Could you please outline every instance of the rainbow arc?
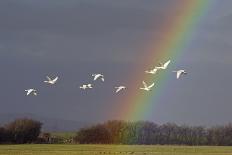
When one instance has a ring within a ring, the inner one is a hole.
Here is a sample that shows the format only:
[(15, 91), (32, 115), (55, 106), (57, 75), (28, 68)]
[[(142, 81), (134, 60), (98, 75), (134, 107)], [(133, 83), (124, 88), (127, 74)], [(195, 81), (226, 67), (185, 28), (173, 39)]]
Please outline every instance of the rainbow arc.
[(141, 120), (146, 119), (146, 117), (152, 110), (165, 86), (165, 82), (168, 74), (167, 71), (163, 71), (163, 73), (156, 76), (151, 76), (142, 72), (149, 68), (149, 66), (154, 66), (158, 64), (158, 62), (165, 62), (170, 59), (172, 63), (176, 61), (180, 58), (182, 53), (184, 53), (186, 48), (189, 44), (195, 33), (197, 33), (198, 26), (203, 20), (203, 19), (207, 14), (213, 2), (212, 0), (184, 0), (179, 4), (175, 5), (172, 10), (168, 11), (170, 17), (163, 24), (160, 30), (162, 38), (160, 40), (154, 39), (155, 41), (151, 43), (144, 48), (145, 51), (150, 51), (144, 56), (142, 52), (141, 55), (140, 60), (146, 60), (147, 63), (141, 66), (136, 66), (138, 71), (132, 77), (132, 81), (128, 87), (133, 88), (144, 80), (148, 82), (155, 82), (155, 87), (152, 93), (144, 93), (135, 89), (129, 92), (128, 96), (127, 96), (119, 101), (123, 106), (119, 108), (117, 112), (122, 116), (122, 119), (131, 121), (136, 120)]

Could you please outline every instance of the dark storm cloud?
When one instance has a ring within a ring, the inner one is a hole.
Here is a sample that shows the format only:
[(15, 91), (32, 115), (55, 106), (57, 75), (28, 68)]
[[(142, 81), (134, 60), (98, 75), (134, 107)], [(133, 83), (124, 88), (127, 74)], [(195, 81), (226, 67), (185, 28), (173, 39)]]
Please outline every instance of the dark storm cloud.
[[(131, 2), (117, 1), (119, 2), (111, 2), (102, 0), (98, 1), (53, 1), (22, 1), (0, 1), (1, 36), (0, 39), (5, 52), (13, 52), (19, 55), (25, 54), (43, 58), (52, 56), (57, 59), (68, 59), (89, 60), (115, 59), (119, 55), (127, 60), (131, 58), (134, 53), (139, 53), (133, 45), (138, 43), (142, 40), (138, 38), (145, 38), (155, 26), (159, 29), (159, 23), (154, 25), (154, 20), (161, 22), (164, 18), (165, 9), (161, 9), (165, 2), (159, 3), (152, 1), (148, 1), (144, 3), (139, 1), (134, 1), (131, 6)], [(126, 49), (128, 54), (124, 54)], [(89, 58), (90, 54), (94, 58)], [(81, 58), (76, 56), (80, 54)]]
[[(112, 89), (117, 84), (126, 84), (132, 80), (130, 75), (136, 70), (135, 66), (146, 61), (139, 58), (142, 54), (146, 55), (144, 48), (156, 35), (160, 37), (160, 30), (164, 21), (168, 20), (171, 16), (168, 12), (173, 7), (180, 4), (181, 0), (172, 1), (168, 0), (71, 0), (1, 0), (0, 5), (0, 69), (1, 73), (0, 88), (1, 107), (0, 112), (9, 113), (34, 113), (42, 115), (76, 120), (99, 121), (111, 119), (109, 110), (117, 100)], [(183, 54), (181, 59), (173, 68), (186, 68), (191, 73), (182, 81), (177, 81), (173, 79), (166, 83), (173, 87), (164, 90), (169, 97), (162, 97), (154, 109), (154, 114), (148, 119), (160, 122), (174, 121), (179, 123), (200, 124), (212, 124), (230, 121), (231, 114), (228, 109), (231, 109), (230, 103), (231, 99), (229, 85), (232, 74), (228, 71), (232, 61), (231, 49), (232, 45), (231, 22), (232, 12), (230, 8), (232, 2), (228, 0), (218, 1), (199, 27), (199, 31), (192, 40), (190, 45)], [(86, 93), (79, 91), (78, 86), (91, 80), (89, 75), (94, 72), (103, 72), (106, 76), (106, 84), (96, 83), (97, 90)], [(47, 74), (60, 75), (60, 82), (53, 88), (46, 87), (42, 82)], [(24, 90), (30, 87), (39, 88), (39, 97), (33, 98), (24, 96)]]

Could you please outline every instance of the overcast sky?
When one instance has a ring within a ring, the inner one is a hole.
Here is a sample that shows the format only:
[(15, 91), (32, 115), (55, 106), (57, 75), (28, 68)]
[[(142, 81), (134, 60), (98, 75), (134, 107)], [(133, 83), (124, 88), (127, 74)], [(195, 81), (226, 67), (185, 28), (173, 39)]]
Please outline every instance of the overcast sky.
[[(126, 83), (131, 80), (131, 75), (138, 65), (146, 60), (138, 61), (144, 49), (154, 36), (162, 28), (160, 23), (172, 16), (168, 10), (175, 6), (181, 5), (182, 0), (65, 0), (0, 0), (0, 92), (0, 113), (29, 113), (58, 118), (80, 121), (104, 121), (110, 119), (123, 119), (116, 115), (111, 116), (109, 111), (120, 97), (115, 96), (112, 89), (116, 84)], [(163, 91), (165, 93), (156, 104), (153, 113), (148, 119), (152, 121), (162, 123), (169, 122), (210, 125), (231, 122), (232, 114), (232, 97), (231, 93), (232, 65), (232, 0), (215, 0), (215, 2), (199, 27), (189, 46), (173, 68), (183, 67), (188, 70), (189, 75), (177, 82), (174, 78), (167, 80), (166, 86)], [(106, 79), (105, 84), (97, 83), (95, 89), (84, 93), (78, 89), (79, 85), (91, 81), (90, 75), (95, 72), (105, 73)], [(46, 75), (59, 76), (61, 80), (53, 87), (49, 87), (42, 82)], [(26, 97), (24, 90), (32, 87), (38, 89), (40, 94), (36, 97)], [(125, 91), (122, 95), (127, 95)]]

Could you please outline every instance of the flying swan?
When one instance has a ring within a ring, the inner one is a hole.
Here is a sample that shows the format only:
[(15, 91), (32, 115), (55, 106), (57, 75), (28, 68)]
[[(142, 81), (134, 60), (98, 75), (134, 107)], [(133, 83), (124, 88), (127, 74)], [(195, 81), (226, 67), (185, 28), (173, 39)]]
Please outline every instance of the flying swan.
[(188, 73), (184, 70), (180, 70), (176, 71), (172, 71), (176, 73), (176, 78), (179, 79), (182, 75), (186, 75)]
[(47, 83), (51, 85), (54, 85), (57, 81), (58, 80), (58, 76), (53, 79), (52, 79), (48, 76), (46, 76), (47, 79), (48, 80), (43, 82)]
[(150, 74), (157, 74), (155, 73), (159, 70), (156, 68), (151, 70), (145, 71), (145, 73)]
[(145, 87), (139, 89), (141, 89), (147, 91), (151, 91), (151, 89), (154, 85), (154, 83), (152, 83), (149, 87), (143, 80), (143, 86)]
[(93, 78), (94, 76), (94, 81), (98, 80), (100, 78), (104, 83), (104, 75), (100, 74), (92, 74)]
[(80, 89), (84, 89), (82, 90), (88, 89), (92, 89), (92, 87), (93, 89), (92, 84), (85, 84), (81, 86), (80, 85)]
[(115, 87), (116, 91), (115, 92), (117, 93), (122, 90), (127, 88), (124, 86), (118, 86), (120, 87)]
[(160, 66), (156, 67), (156, 69), (160, 70), (161, 69), (165, 70), (165, 68), (166, 70), (169, 64), (170, 64), (171, 60), (169, 60), (164, 64), (160, 63)]
[(37, 96), (37, 90), (33, 89), (27, 89), (29, 90), (24, 90), (28, 93), (26, 94), (27, 96), (31, 94), (35, 96)]

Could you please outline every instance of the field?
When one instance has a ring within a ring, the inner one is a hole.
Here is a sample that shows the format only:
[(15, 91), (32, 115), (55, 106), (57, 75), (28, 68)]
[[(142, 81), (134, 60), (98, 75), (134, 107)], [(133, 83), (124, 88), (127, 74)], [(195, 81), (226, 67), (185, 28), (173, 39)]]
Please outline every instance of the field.
[(77, 132), (51, 132), (51, 136), (54, 137), (60, 137), (64, 139), (68, 139), (74, 137), (75, 137), (76, 133)]
[(232, 147), (196, 147), (174, 146), (141, 146), (107, 145), (54, 145), (48, 144), (50, 145), (0, 145), (0, 155), (99, 155), (106, 154), (104, 155), (120, 154), (149, 155), (205, 155), (232, 155)]

